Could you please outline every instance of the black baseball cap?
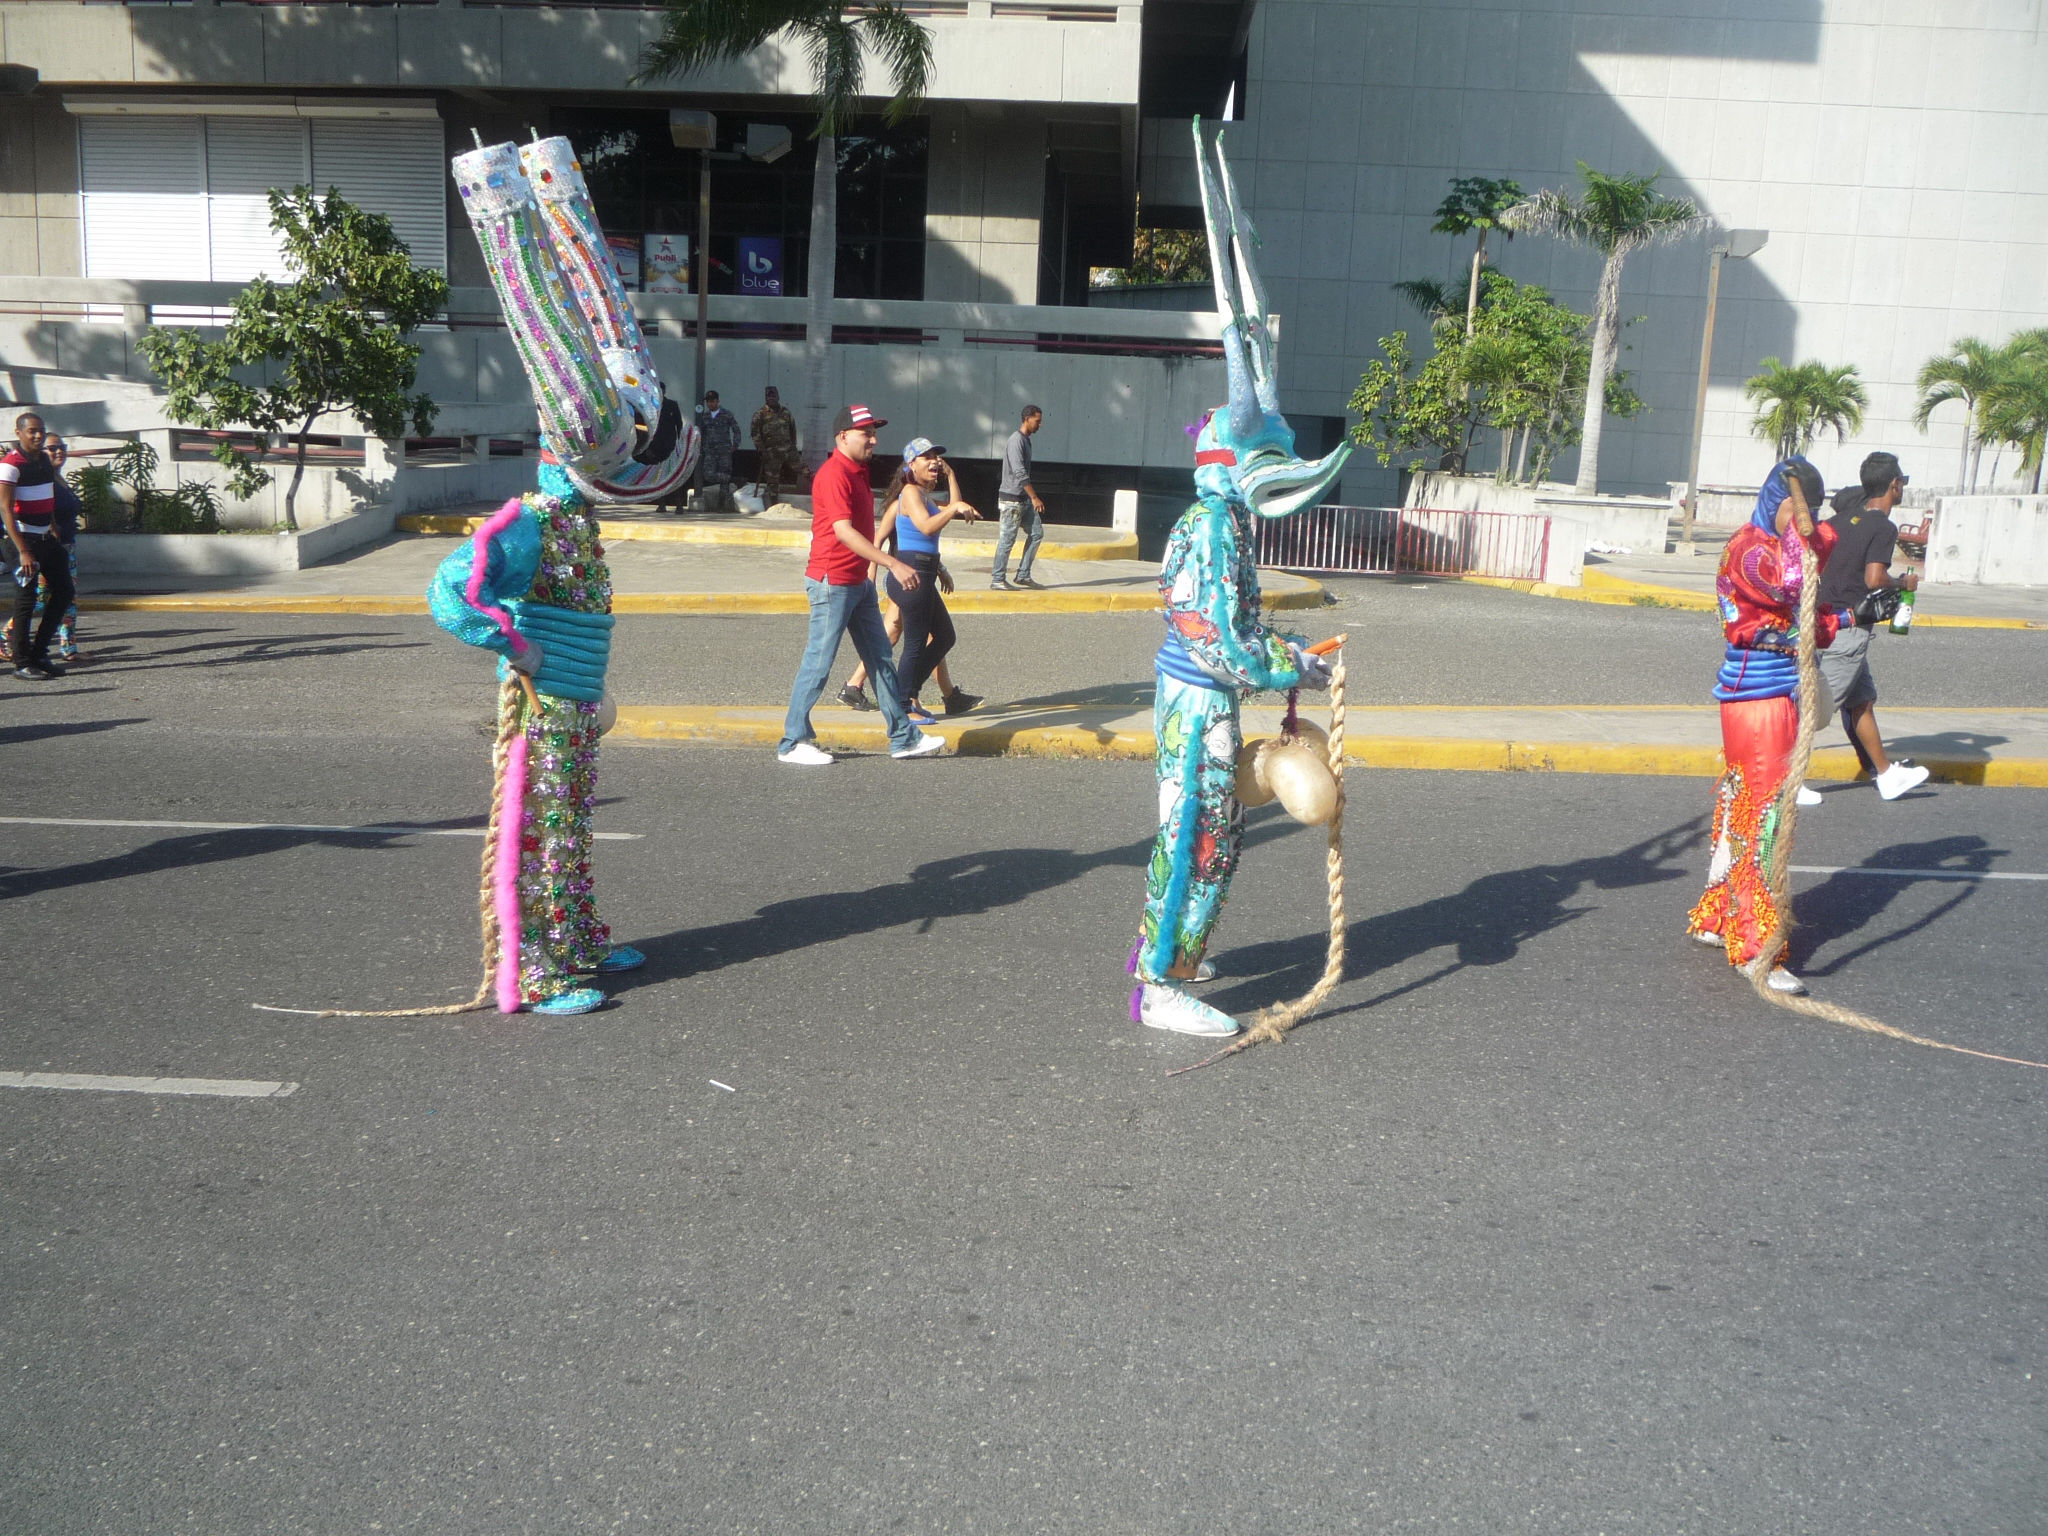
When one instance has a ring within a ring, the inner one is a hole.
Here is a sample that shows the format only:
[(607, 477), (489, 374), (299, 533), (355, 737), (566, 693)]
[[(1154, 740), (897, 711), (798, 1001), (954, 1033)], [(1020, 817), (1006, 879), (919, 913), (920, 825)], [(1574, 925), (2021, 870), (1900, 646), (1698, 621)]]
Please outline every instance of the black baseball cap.
[(841, 407), (835, 419), (834, 434), (855, 429), (877, 429), (887, 425), (886, 419), (877, 416), (864, 404), (855, 403)]

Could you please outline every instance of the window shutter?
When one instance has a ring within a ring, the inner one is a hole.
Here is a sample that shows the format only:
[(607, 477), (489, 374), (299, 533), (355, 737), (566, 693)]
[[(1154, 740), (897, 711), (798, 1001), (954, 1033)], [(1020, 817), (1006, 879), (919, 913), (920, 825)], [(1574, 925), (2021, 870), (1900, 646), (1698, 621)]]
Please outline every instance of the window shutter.
[(351, 203), (386, 216), (418, 266), (447, 269), (445, 188), (449, 175), (441, 123), (321, 119), (311, 122), (313, 185), (320, 194), (333, 186)]
[(276, 237), (270, 227), (269, 190), (288, 190), (309, 181), (307, 124), (294, 118), (218, 117), (206, 119), (206, 163), (212, 280), (219, 282), (244, 282), (259, 276), (281, 279), (286, 275)]
[(210, 279), (202, 123), (198, 117), (80, 117), (79, 124), (83, 237), (86, 277), (205, 281)]

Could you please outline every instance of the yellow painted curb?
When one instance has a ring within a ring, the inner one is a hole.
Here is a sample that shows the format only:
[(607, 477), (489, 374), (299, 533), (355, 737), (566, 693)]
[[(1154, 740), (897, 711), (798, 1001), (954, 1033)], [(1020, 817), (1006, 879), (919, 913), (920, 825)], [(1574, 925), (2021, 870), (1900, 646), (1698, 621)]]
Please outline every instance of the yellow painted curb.
[[(607, 543), (662, 542), (739, 547), (796, 549), (809, 547), (813, 537), (808, 529), (740, 524), (733, 525), (600, 520), (599, 537)], [(1138, 540), (1135, 533), (1124, 533), (1100, 541), (1048, 542), (1041, 545), (1038, 558), (1065, 561), (1138, 559)], [(464, 537), (474, 534), (486, 519), (480, 516), (457, 514), (407, 514), (396, 518), (396, 530), (410, 534)]]
[[(402, 595), (289, 594), (229, 593), (90, 597), (80, 600), (81, 610), (105, 612), (241, 613), (295, 615), (415, 615), (429, 612), (425, 598)], [(1030, 591), (959, 590), (947, 600), (953, 613), (1023, 616), (1156, 612), (1162, 605), (1155, 588), (1147, 587), (1121, 590), (1057, 589)], [(615, 593), (612, 611), (621, 614), (742, 616), (808, 613), (808, 598), (800, 591), (745, 593)], [(1325, 588), (1304, 578), (1287, 577), (1293, 585), (1265, 593), (1265, 607), (1276, 612), (1324, 607)]]
[[(1692, 590), (1633, 581), (1588, 568), (1583, 575), (1585, 586), (1576, 588), (1535, 581), (1472, 575), (1456, 577), (1463, 582), (1512, 590), (1531, 595), (1603, 605), (1671, 608), (1684, 611), (1713, 612), (1719, 607), (1713, 595)], [(2048, 630), (2048, 622), (2008, 617), (1979, 617), (1944, 614), (1916, 614), (1914, 626), (1968, 629)]]
[[(1718, 748), (1617, 743), (1542, 743), (1483, 738), (1356, 736), (1347, 739), (1347, 763), (1377, 769), (1665, 776), (1717, 778), (1723, 770)], [(1151, 730), (1118, 730), (1103, 724), (1012, 725), (997, 717), (984, 722), (942, 720), (926, 729), (945, 738), (955, 754), (965, 756), (1044, 756), (1144, 760), (1156, 753)], [(614, 735), (627, 739), (706, 745), (774, 747), (780, 740), (782, 724), (762, 710), (733, 710), (718, 706), (621, 706)], [(1937, 781), (1988, 786), (2048, 788), (2048, 759), (1954, 760), (1922, 758)], [(820, 745), (831, 751), (880, 753), (888, 750), (886, 727), (877, 717), (822, 707), (812, 714)], [(1810, 778), (1821, 781), (1853, 781), (1860, 771), (1853, 752), (1831, 749), (1814, 755)]]

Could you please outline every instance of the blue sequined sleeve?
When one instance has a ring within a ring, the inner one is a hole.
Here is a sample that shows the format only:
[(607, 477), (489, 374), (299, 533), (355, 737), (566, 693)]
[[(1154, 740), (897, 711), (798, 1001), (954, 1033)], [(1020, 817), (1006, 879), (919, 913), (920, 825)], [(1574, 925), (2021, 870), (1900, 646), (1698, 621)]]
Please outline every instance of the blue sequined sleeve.
[[(512, 652), (512, 618), (505, 604), (528, 595), (539, 567), (540, 529), (534, 512), (522, 504), (508, 517), (509, 508), (493, 516), (476, 535), (466, 539), (439, 565), (427, 593), (431, 615), (439, 626), (467, 644), (483, 647), (502, 657)], [(485, 567), (472, 601), (471, 584), (478, 547), (484, 551)]]
[(1232, 510), (1203, 501), (1190, 508), (1171, 536), (1161, 579), (1170, 633), (1203, 670), (1240, 693), (1293, 688), (1299, 680), (1288, 649), (1288, 639), (1259, 623), (1260, 593), (1255, 565)]

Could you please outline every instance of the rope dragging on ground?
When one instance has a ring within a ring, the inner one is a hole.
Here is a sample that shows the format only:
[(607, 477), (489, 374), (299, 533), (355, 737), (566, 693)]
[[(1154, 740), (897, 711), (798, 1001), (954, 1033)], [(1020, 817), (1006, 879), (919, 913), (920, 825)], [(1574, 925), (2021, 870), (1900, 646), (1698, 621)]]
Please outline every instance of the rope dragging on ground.
[[(520, 684), (526, 684), (526, 699), (537, 712), (538, 704), (529, 682), (521, 673), (500, 683), (498, 699), (498, 728), (493, 752), (494, 784), (482, 858), (478, 901), (482, 941), (482, 978), (475, 994), (466, 1002), (426, 1007), (374, 1010), (292, 1008), (258, 1003), (251, 1006), (257, 1010), (322, 1018), (385, 1018), (443, 1016), (482, 1010), (491, 1002), (500, 954), (495, 899), (494, 869), (499, 850), (501, 819), (506, 812), (506, 768), (513, 742), (524, 728)], [(513, 807), (510, 814), (519, 815), (519, 807)]]
[(1335, 798), (1328, 824), (1326, 871), (1329, 912), (1329, 939), (1324, 971), (1312, 990), (1293, 1002), (1273, 1005), (1261, 1010), (1249, 1028), (1227, 1046), (1196, 1063), (1169, 1071), (1168, 1076), (1190, 1072), (1263, 1043), (1279, 1043), (1290, 1029), (1319, 1009), (1343, 977), (1346, 948), (1345, 884), (1343, 862), (1343, 819), (1346, 805), (1344, 770), (1345, 734), (1345, 669), (1341, 636), (1309, 648), (1313, 654), (1332, 654), (1327, 762), (1335, 782)]
[(1797, 811), (1796, 797), (1809, 771), (1819, 711), (1819, 681), (1814, 636), (1819, 580), (1818, 564), (1810, 543), (1813, 526), (1801, 487), (1794, 478), (1789, 486), (1793, 515), (1804, 535), (1801, 548), (1802, 585), (1797, 617), (1798, 723), (1794, 749), (1773, 810), (1775, 830), (1766, 881), (1775, 911), (1775, 924), (1746, 973), (1758, 997), (1777, 1007), (1908, 1043), (2009, 1064), (2048, 1069), (2048, 1064), (1981, 1051), (1913, 1034), (1846, 1007), (1807, 996), (1775, 992), (1767, 981), (1788, 947), (1791, 924), (1790, 868)]

